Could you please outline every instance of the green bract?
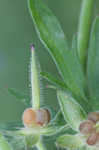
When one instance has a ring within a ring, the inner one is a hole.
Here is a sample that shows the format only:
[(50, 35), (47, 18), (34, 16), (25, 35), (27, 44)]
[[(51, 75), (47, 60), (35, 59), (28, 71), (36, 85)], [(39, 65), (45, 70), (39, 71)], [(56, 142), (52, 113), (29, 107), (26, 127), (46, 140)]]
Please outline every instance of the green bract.
[(57, 140), (57, 143), (56, 144), (61, 147), (65, 147), (71, 149), (77, 149), (83, 146), (84, 142), (83, 144), (81, 137), (78, 135), (71, 135), (68, 134), (60, 136)]
[(80, 123), (84, 120), (85, 120), (86, 116), (86, 114), (82, 108), (76, 101), (69, 92), (58, 91), (57, 93), (58, 101), (60, 105), (61, 110), (65, 119), (72, 129), (76, 130), (77, 131), (78, 131)]

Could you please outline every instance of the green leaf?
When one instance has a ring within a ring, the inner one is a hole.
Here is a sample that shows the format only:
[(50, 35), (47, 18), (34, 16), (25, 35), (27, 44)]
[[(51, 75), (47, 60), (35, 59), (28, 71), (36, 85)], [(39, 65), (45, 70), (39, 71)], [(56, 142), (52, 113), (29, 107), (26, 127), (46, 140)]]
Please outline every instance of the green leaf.
[(26, 106), (30, 106), (30, 96), (25, 94), (21, 92), (16, 89), (12, 88), (8, 88), (8, 92), (12, 95), (16, 97), (16, 99), (20, 101), (26, 105)]
[(65, 131), (70, 128), (68, 125), (68, 123), (67, 125), (62, 114), (60, 110), (51, 121), (48, 125), (41, 129), (41, 134), (43, 134), (45, 136), (50, 136), (54, 135), (58, 133), (60, 133), (64, 131)]
[(41, 150), (47, 150), (44, 144), (43, 145), (43, 141), (40, 139), (38, 143), (36, 145), (36, 149)]
[(79, 126), (82, 121), (85, 120), (86, 116), (86, 114), (84, 110), (82, 108), (76, 101), (72, 96), (70, 92), (68, 92), (58, 91), (57, 94), (59, 104), (62, 112), (64, 116), (64, 118), (66, 121), (70, 126), (73, 130), (77, 131), (79, 130)]
[(8, 122), (6, 123), (0, 123), (0, 131), (6, 131), (4, 130), (11, 131), (15, 131), (21, 128), (23, 128), (23, 126), (22, 122)]
[(57, 138), (56, 144), (61, 147), (63, 148), (76, 149), (77, 149), (83, 145), (83, 142), (79, 135), (73, 135), (65, 134), (67, 135), (63, 135)]
[(57, 111), (57, 113), (53, 119), (52, 118), (51, 124), (60, 125), (62, 126), (66, 124), (66, 121), (65, 121), (62, 113), (60, 109), (58, 113)]
[(86, 146), (82, 146), (82, 147), (78, 149), (81, 150), (99, 150), (98, 146), (94, 147), (96, 146), (92, 146), (84, 145)]
[(89, 150), (87, 146), (88, 145), (83, 145), (85, 146), (81, 146), (78, 150)]
[(27, 147), (31, 147), (36, 146), (34, 145), (38, 143), (36, 142), (38, 142), (40, 137), (37, 135), (27, 135), (25, 138), (25, 140)]
[(77, 35), (75, 35), (77, 34), (73, 35), (72, 44), (72, 52), (74, 56), (78, 61), (79, 59), (77, 48)]
[(56, 87), (64, 89), (65, 88), (66, 90), (67, 87), (65, 83), (60, 80), (56, 79), (56, 77), (52, 76), (50, 73), (46, 72), (42, 72), (39, 74), (41, 74), (43, 78), (44, 78), (56, 86)]
[[(80, 59), (78, 54), (77, 41), (77, 35), (75, 35), (77, 34), (73, 35), (72, 44), (72, 53), (74, 57), (74, 58), (78, 60), (79, 63), (80, 61)], [(82, 66), (81, 67), (83, 70)]]
[(5, 136), (6, 141), (8, 141), (8, 142), (11, 146), (13, 150), (25, 150), (25, 144), (26, 146), (24, 138), (25, 137), (19, 136), (15, 135), (17, 136)]
[(25, 149), (25, 144), (26, 146), (25, 142), (24, 137), (21, 133), (20, 135), (20, 129), (23, 128), (22, 124), (19, 122), (20, 123), (16, 122), (9, 122), (11, 123), (1, 124), (0, 125), (0, 131), (3, 135), (6, 141), (11, 145), (12, 149), (10, 150), (14, 149), (12, 150), (20, 150)]
[(45, 4), (43, 4), (42, 0), (28, 0), (29, 2), (29, 6), (31, 14), (33, 20), (39, 37), (46, 48), (51, 55), (65, 83), (72, 92), (78, 97), (79, 102), (81, 98), (85, 99), (84, 91), (85, 85), (85, 80), (83, 72), (81, 68), (81, 66), (78, 60), (73, 56), (72, 51), (70, 51), (67, 45), (66, 39), (64, 34), (58, 21), (51, 11), (47, 8)]
[(56, 134), (60, 133), (69, 129), (71, 128), (67, 125), (69, 124), (67, 124), (63, 126), (59, 125), (52, 124), (47, 126), (43, 128), (42, 128), (40, 133), (45, 136), (52, 136)]
[(73, 50), (77, 53), (78, 53), (77, 50), (77, 36), (78, 35), (74, 34), (72, 40), (72, 50)]
[(81, 5), (82, 7), (81, 8), (79, 20), (78, 33), (78, 47), (77, 45), (78, 49), (78, 53), (81, 63), (83, 66), (86, 71), (85, 67), (86, 63), (87, 59), (86, 61), (88, 47), (90, 35), (91, 24), (92, 22), (93, 10), (95, 2), (94, 0), (82, 0), (82, 5)]
[(95, 112), (95, 110), (99, 110), (99, 17), (97, 17), (94, 22), (92, 28), (91, 36), (90, 41), (88, 53), (88, 57), (87, 72), (88, 78), (87, 76), (88, 80), (86, 81), (88, 81), (88, 85), (89, 93), (91, 101), (90, 103), (91, 103), (94, 110)]
[(11, 146), (9, 144), (1, 134), (0, 135), (0, 150), (12, 150)]

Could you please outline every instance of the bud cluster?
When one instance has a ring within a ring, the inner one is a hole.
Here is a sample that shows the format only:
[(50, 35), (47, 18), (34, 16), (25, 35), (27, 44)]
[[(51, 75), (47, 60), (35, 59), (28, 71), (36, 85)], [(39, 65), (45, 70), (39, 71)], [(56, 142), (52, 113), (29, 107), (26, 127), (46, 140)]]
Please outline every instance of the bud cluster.
[(80, 124), (79, 129), (82, 134), (86, 136), (86, 143), (89, 145), (93, 145), (98, 146), (99, 144), (99, 131), (97, 129), (97, 124), (99, 121), (99, 112), (92, 112), (88, 114), (87, 120), (86, 120)]

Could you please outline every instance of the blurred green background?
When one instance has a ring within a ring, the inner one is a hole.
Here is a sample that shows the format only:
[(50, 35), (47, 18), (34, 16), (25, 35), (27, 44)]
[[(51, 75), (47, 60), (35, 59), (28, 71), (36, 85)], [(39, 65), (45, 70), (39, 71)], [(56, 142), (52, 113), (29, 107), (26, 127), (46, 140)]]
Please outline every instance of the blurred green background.
[[(53, 62), (51, 58), (45, 49), (40, 42), (35, 32), (33, 24), (29, 13), (27, 4), (27, 0), (0, 0), (0, 124), (1, 122), (14, 121), (21, 120), (21, 115), (25, 108), (22, 103), (16, 100), (16, 98), (11, 95), (7, 92), (7, 88), (15, 88), (24, 92), (29, 92), (30, 88), (29, 87), (29, 72), (30, 54), (30, 50), (29, 48), (31, 43), (34, 43), (37, 50), (37, 54), (39, 58), (42, 70), (43, 71), (47, 71), (52, 72), (53, 76), (58, 76), (58, 73), (56, 67)], [(80, 9), (81, 3), (82, 0), (43, 0), (49, 7), (57, 17), (59, 20), (70, 44), (71, 43), (72, 35), (76, 33), (77, 33), (78, 20), (79, 16)], [(52, 106), (56, 111), (58, 108), (57, 100), (55, 91), (46, 89), (44, 91), (44, 96), (45, 98), (43, 102), (46, 105)], [(96, 16), (99, 12), (99, 4), (98, 0), (97, 0), (95, 6), (94, 16)], [(44, 80), (44, 85), (45, 87), (46, 83)], [(55, 149), (50, 147), (49, 149)]]

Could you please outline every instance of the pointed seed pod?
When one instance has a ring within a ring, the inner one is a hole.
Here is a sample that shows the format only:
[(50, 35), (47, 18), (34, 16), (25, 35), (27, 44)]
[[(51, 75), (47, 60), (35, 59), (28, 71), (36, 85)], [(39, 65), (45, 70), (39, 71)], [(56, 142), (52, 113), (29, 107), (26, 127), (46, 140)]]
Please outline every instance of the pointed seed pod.
[(99, 112), (92, 112), (88, 114), (88, 120), (90, 120), (96, 123), (98, 120), (99, 122)]
[(97, 142), (99, 135), (99, 133), (93, 132), (88, 138), (86, 142), (87, 142), (88, 145), (95, 145)]
[(24, 111), (22, 119), (25, 126), (28, 127), (33, 127), (34, 125), (37, 126), (41, 126), (45, 125), (49, 123), (51, 117), (50, 116), (50, 112), (46, 109), (41, 109), (35, 110), (31, 108), (29, 108)]
[(95, 124), (95, 123), (89, 120), (85, 120), (87, 121), (82, 122), (79, 127), (80, 132), (85, 135), (86, 135), (93, 132), (94, 128), (93, 128)]
[(32, 107), (36, 109), (38, 109), (40, 106), (40, 95), (41, 91), (40, 87), (39, 72), (40, 66), (38, 64), (38, 60), (36, 58), (35, 48), (33, 44), (32, 44), (30, 48), (31, 48), (31, 60), (30, 65), (31, 63), (30, 74), (31, 88), (31, 93), (32, 93), (31, 97)]

